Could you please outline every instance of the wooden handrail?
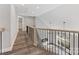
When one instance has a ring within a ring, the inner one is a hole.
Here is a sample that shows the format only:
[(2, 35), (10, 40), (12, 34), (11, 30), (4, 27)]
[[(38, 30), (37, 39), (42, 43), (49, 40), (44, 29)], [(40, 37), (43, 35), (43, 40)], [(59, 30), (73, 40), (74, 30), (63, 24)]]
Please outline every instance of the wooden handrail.
[[(36, 31), (36, 32), (33, 33), (33, 36), (32, 33), (30, 33), (30, 37), (31, 37), (31, 39), (33, 39), (33, 42), (35, 44), (35, 46), (40, 47), (42, 48), (42, 45), (41, 44), (43, 43), (41, 41), (40, 39), (41, 39), (45, 37), (46, 38), (49, 40), (49, 41), (48, 40), (46, 44), (48, 43), (51, 43), (50, 41), (52, 41), (53, 45), (56, 46), (54, 47), (52, 46), (52, 49), (54, 48), (55, 49), (55, 54), (56, 54), (56, 47), (58, 47), (58, 49), (61, 49), (62, 50), (63, 49), (65, 53), (65, 54), (68, 53), (69, 55), (71, 54), (72, 55), (72, 54), (75, 54), (74, 51), (77, 51), (74, 49), (76, 44), (76, 41), (79, 41), (78, 39), (79, 39), (79, 31), (76, 30), (66, 30), (66, 29), (49, 29), (49, 28), (35, 28), (35, 27), (30, 27), (30, 26), (27, 26), (33, 29), (34, 31)], [(49, 49), (51, 49), (50, 47), (52, 45), (48, 46), (47, 44), (46, 46), (43, 48), (48, 49), (47, 51), (49, 51)], [(37, 32), (37, 30), (39, 30), (42, 36), (37, 36), (40, 35), (40, 34), (38, 34), (39, 32)], [(60, 36), (61, 38), (56, 38), (57, 36)], [(73, 45), (71, 45), (71, 40), (74, 40), (72, 41)], [(69, 43), (67, 43), (67, 38)], [(64, 41), (61, 38), (64, 38)], [(71, 49), (72, 47), (73, 46), (73, 50)], [(77, 33), (78, 36), (75, 35)], [(61, 52), (57, 52), (62, 54)], [(51, 34), (49, 33), (51, 31)], [(59, 32), (56, 32), (56, 31), (59, 31)], [(31, 35), (34, 37), (31, 37)], [(72, 53), (70, 51), (73, 51)], [(61, 41), (58, 40), (60, 39)], [(53, 31), (55, 31), (54, 33)], [(64, 32), (64, 34), (62, 32)], [(67, 34), (66, 32), (68, 32)], [(44, 33), (43, 35), (42, 33)], [(71, 33), (73, 33), (73, 35)], [(56, 34), (58, 35), (56, 36)], [(42, 37), (42, 36), (44, 36), (44, 37)], [(51, 38), (49, 38), (51, 36)], [(58, 42), (60, 42), (60, 44)], [(67, 51), (67, 49), (69, 50)], [(31, 29), (30, 32), (31, 32)], [(45, 32), (42, 32), (45, 31)], [(35, 36), (35, 35), (37, 35)], [(38, 40), (36, 41), (36, 40)], [(70, 44), (68, 45), (68, 44)], [(65, 47), (63, 48), (63, 47)], [(72, 35), (72, 36), (71, 36)], [(41, 38), (40, 37), (41, 37)], [(59, 44), (59, 45), (58, 45)], [(71, 46), (71, 47), (70, 47)], [(79, 48), (79, 47), (78, 48)]]
[(67, 30), (63, 29), (65, 30), (61, 29), (55, 29), (43, 28), (38, 28), (32, 27), (30, 28), (36, 29), (45, 30), (56, 31), (68, 32), (72, 32), (79, 33), (79, 31), (77, 30)]
[(0, 28), (0, 32), (2, 32), (6, 30), (4, 28)]
[(54, 29), (42, 28), (37, 28), (35, 29), (45, 30), (56, 31), (68, 32), (72, 32), (79, 33), (79, 31), (73, 30), (68, 30), (58, 29)]

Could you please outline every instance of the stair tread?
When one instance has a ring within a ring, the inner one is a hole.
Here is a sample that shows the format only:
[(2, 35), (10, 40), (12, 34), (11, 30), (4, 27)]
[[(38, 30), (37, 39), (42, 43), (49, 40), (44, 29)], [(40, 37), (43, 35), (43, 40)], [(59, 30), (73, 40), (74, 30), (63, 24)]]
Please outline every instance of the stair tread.
[(26, 43), (26, 41), (18, 41), (20, 42), (15, 42), (14, 46), (17, 45)]
[(13, 52), (15, 49), (15, 51), (20, 49), (25, 48), (31, 45), (33, 45), (33, 43), (28, 37), (26, 33), (27, 32), (22, 32), (24, 31), (20, 32), (19, 32), (15, 41), (13, 47)]
[(29, 46), (29, 47), (19, 50), (16, 52), (16, 50), (13, 54), (12, 52), (12, 55), (42, 55), (40, 54), (47, 55), (48, 53), (46, 51), (35, 47), (36, 46)]
[(15, 50), (23, 48), (29, 46), (27, 45), (24, 43), (25, 44), (21, 44), (13, 46), (13, 50)]
[(18, 40), (17, 38), (15, 42), (21, 41), (25, 40), (26, 42), (27, 38), (18, 38)]
[(29, 55), (27, 54), (32, 55), (41, 55), (41, 54), (45, 55), (50, 54), (43, 49), (38, 48), (33, 45), (33, 40), (32, 40), (29, 38), (28, 37), (26, 33), (27, 32), (19, 32), (13, 46), (13, 47), (12, 51), (14, 52), (10, 52), (10, 54), (15, 55)]

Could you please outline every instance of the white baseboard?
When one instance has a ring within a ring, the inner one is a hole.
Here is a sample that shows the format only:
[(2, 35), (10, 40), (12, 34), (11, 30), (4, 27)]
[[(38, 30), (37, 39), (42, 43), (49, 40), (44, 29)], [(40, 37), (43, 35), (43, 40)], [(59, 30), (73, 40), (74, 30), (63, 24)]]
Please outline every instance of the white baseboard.
[(7, 52), (12, 50), (13, 46), (17, 36), (18, 32), (17, 30), (13, 38), (12, 39), (11, 37), (10, 46), (6, 48), (2, 48), (2, 52), (0, 49), (0, 53), (3, 52), (1, 53)]
[(4, 53), (5, 52), (12, 51), (13, 46), (17, 36), (18, 31), (17, 31), (14, 36), (11, 40), (12, 40), (10, 43), (10, 47), (2, 49), (2, 52), (0, 49), (0, 52)]
[(2, 49), (2, 53), (6, 52), (11, 51), (10, 47), (4, 49)]
[(0, 53), (4, 53), (5, 52), (11, 51), (10, 47), (6, 48), (1, 50), (3, 51), (0, 50)]

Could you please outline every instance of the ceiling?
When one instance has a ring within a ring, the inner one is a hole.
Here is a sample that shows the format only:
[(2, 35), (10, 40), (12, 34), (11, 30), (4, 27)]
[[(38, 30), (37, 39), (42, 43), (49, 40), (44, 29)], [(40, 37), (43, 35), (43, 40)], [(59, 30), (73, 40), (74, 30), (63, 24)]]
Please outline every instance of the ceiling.
[(22, 16), (38, 16), (49, 11), (54, 9), (62, 5), (58, 4), (16, 4), (15, 7), (17, 15)]

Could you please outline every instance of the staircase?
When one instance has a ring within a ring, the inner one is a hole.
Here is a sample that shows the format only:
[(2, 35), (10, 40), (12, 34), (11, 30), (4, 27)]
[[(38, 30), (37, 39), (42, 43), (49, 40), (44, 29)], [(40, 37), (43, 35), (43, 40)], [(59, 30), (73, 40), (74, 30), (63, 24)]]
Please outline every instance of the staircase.
[(17, 36), (16, 40), (13, 47), (13, 51), (23, 49), (31, 45), (33, 45), (32, 41), (29, 39), (25, 31), (20, 31)]
[(16, 40), (13, 46), (13, 50), (11, 51), (14, 51), (8, 54), (15, 55), (47, 55), (50, 54), (43, 49), (38, 48), (33, 45), (33, 41), (30, 39), (29, 38), (25, 31), (20, 31), (17, 36)]

